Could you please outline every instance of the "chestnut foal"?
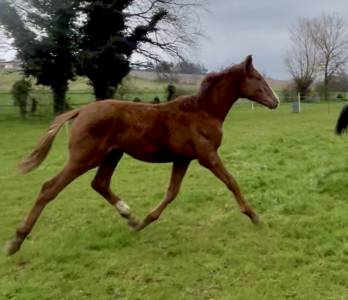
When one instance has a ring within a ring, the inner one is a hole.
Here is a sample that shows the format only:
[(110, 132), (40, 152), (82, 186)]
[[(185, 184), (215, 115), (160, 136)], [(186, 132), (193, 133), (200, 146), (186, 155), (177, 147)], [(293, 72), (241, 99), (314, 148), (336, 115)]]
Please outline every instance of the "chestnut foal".
[[(203, 81), (197, 95), (180, 97), (171, 102), (158, 105), (109, 100), (95, 102), (81, 108), (67, 112), (57, 117), (32, 153), (18, 167), (24, 173), (31, 171), (41, 163), (48, 153), (56, 135), (65, 122), (74, 119), (71, 129), (69, 149), (70, 153), (69, 159), (63, 170), (50, 180), (44, 183), (36, 201), (25, 221), (16, 231), (16, 237), (9, 245), (8, 254), (13, 254), (19, 250), (24, 240), (31, 231), (45, 206), (57, 196), (60, 191), (80, 175), (93, 168), (99, 167), (91, 186), (100, 194), (127, 220), (129, 225), (136, 230), (140, 230), (159, 218), (164, 209), (177, 195), (183, 178), (191, 161), (196, 159), (222, 181), (234, 195), (241, 210), (255, 224), (259, 223), (258, 217), (243, 197), (235, 179), (225, 168), (217, 152), (222, 140), (222, 124), (232, 105), (242, 96), (274, 110), (278, 104), (278, 98), (258, 71), (253, 67), (252, 57), (248, 56), (244, 61), (221, 72), (209, 74)], [(126, 203), (110, 190), (110, 182), (113, 172), (124, 153), (142, 161), (162, 163), (173, 162), (170, 184), (163, 201), (140, 222), (134, 217)]]

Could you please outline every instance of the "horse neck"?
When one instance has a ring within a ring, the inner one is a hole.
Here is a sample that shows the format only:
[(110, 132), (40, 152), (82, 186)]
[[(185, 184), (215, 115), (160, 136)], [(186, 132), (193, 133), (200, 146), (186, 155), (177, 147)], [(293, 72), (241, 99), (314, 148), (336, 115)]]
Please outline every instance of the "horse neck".
[(237, 77), (230, 76), (229, 78), (222, 78), (219, 82), (214, 85), (208, 93), (204, 95), (200, 95), (198, 101), (200, 108), (206, 112), (213, 117), (218, 119), (222, 122), (224, 121), (229, 111), (234, 103), (238, 100), (239, 96), (239, 81)]

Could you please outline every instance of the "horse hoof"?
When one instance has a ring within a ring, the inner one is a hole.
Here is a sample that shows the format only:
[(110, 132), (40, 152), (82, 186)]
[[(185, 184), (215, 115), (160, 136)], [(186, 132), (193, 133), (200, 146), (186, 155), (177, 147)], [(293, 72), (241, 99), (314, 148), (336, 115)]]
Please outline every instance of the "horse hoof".
[(7, 248), (7, 255), (10, 256), (16, 253), (20, 248), (21, 247), (21, 243), (15, 240), (10, 242)]
[(247, 216), (248, 216), (251, 221), (254, 225), (260, 225), (261, 223), (260, 219), (259, 219), (258, 215), (253, 212), (249, 211), (244, 211), (243, 213)]
[(140, 221), (139, 221), (135, 218), (131, 218), (129, 219), (128, 220), (128, 226), (134, 230), (138, 231), (137, 230), (138, 226), (139, 228)]
[(139, 232), (140, 231), (145, 227), (143, 223), (144, 222), (139, 221), (131, 225), (129, 223), (129, 225), (135, 232)]
[(251, 219), (252, 223), (257, 226), (261, 226), (262, 225), (261, 221), (257, 215), (254, 215)]

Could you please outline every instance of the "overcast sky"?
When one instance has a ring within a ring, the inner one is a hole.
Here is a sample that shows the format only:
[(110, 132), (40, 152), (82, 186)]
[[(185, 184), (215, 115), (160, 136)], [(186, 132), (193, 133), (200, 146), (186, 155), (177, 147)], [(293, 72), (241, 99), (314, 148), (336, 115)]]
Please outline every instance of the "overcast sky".
[(233, 63), (237, 63), (243, 59), (247, 54), (253, 54), (255, 66), (262, 72), (273, 78), (282, 79), (287, 79), (289, 76), (286, 71), (283, 61), (284, 54), (289, 44), (289, 28), (295, 23), (297, 18), (302, 17), (311, 18), (319, 16), (323, 13), (337, 13), (348, 22), (348, 0), (235, 0), (209, 0), (208, 6), (210, 13), (202, 13), (201, 20), (203, 32), (208, 38), (201, 41), (201, 46), (195, 56), (211, 70), (221, 68)]
[(201, 40), (199, 49), (194, 51), (192, 57), (202, 63), (210, 70), (220, 69), (234, 63), (240, 62), (247, 54), (253, 54), (255, 67), (268, 76), (277, 79), (289, 79), (283, 60), (284, 54), (289, 45), (289, 28), (295, 24), (297, 18), (302, 17), (311, 18), (319, 16), (323, 13), (337, 13), (348, 22), (348, 0), (226, 0), (207, 0), (208, 12), (201, 12), (201, 25), (203, 33), (206, 37)]

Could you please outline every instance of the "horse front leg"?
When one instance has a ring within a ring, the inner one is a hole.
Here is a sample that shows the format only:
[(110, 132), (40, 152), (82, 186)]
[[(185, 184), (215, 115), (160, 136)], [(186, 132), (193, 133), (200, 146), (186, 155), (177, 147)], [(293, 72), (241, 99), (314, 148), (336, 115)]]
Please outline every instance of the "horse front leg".
[(165, 197), (161, 203), (146, 216), (144, 220), (139, 223), (135, 228), (136, 230), (140, 231), (153, 222), (158, 219), (164, 210), (175, 198), (179, 192), (183, 177), (184, 177), (188, 168), (190, 161), (184, 161), (180, 162), (174, 162), (173, 164), (171, 177), (169, 186)]
[(259, 224), (260, 222), (259, 218), (255, 212), (252, 209), (248, 203), (244, 198), (241, 192), (238, 184), (234, 177), (227, 171), (222, 162), (216, 151), (212, 150), (208, 154), (201, 157), (199, 159), (200, 164), (207, 168), (228, 187), (229, 190), (233, 193), (242, 213), (243, 213), (249, 217), (251, 221), (255, 224)]

